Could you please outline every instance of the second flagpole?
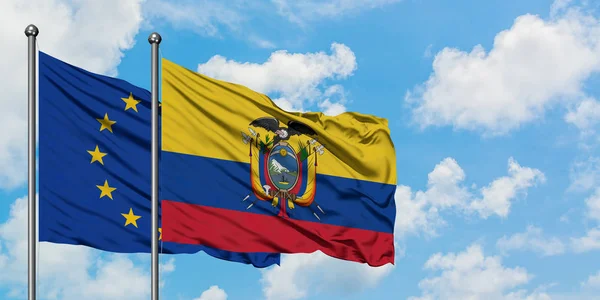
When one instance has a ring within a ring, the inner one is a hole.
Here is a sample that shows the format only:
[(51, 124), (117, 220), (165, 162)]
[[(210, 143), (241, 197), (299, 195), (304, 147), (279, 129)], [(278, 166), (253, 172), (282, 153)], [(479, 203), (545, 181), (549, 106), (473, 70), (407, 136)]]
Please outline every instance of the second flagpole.
[(153, 33), (149, 36), (148, 40), (151, 45), (151, 103), (152, 114), (151, 123), (152, 127), (151, 134), (151, 177), (152, 175), (151, 184), (151, 234), (151, 300), (158, 300), (159, 290), (159, 268), (158, 245), (158, 203), (159, 199), (158, 190), (158, 166), (159, 148), (158, 139), (159, 135), (158, 112), (159, 108), (158, 97), (158, 55), (159, 45), (162, 39), (158, 33)]
[(36, 278), (37, 270), (36, 266), (37, 262), (36, 258), (37, 250), (36, 244), (37, 242), (37, 217), (36, 194), (36, 148), (37, 112), (36, 108), (37, 100), (37, 87), (36, 83), (37, 77), (37, 59), (36, 38), (39, 32), (38, 28), (32, 24), (26, 27), (25, 34), (28, 39), (28, 300), (36, 300)]

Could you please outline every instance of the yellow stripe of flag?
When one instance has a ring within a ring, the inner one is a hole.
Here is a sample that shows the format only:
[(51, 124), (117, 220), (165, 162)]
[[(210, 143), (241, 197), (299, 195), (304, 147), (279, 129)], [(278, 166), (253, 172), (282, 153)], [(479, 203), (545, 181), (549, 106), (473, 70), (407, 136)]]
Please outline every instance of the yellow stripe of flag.
[[(283, 126), (290, 120), (301, 122), (311, 127), (318, 134), (317, 141), (324, 146), (326, 154), (318, 156), (318, 173), (328, 175), (391, 184), (396, 184), (396, 167), (395, 152), (386, 119), (364, 114), (347, 112), (334, 117), (326, 116), (321, 113), (290, 113), (279, 108), (266, 96), (243, 86), (210, 78), (187, 69), (166, 59), (162, 59), (162, 149), (166, 151), (246, 163), (250, 162), (248, 145), (243, 143), (241, 132), (248, 132), (249, 123), (260, 117), (273, 117), (279, 120)], [(260, 137), (264, 137), (267, 132), (263, 131)]]

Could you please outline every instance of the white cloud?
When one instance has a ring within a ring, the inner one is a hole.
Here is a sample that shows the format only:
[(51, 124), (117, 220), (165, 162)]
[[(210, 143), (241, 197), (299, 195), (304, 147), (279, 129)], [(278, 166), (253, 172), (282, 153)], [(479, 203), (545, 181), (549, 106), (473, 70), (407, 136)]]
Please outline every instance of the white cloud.
[(528, 14), (517, 17), (512, 27), (497, 34), (494, 40), (493, 48), (487, 53), (481, 45), (476, 45), (470, 53), (453, 48), (445, 48), (436, 55), (433, 64), (433, 72), (425, 83), (417, 87), (406, 95), (407, 102), (413, 105), (413, 118), (421, 127), (451, 125), (457, 129), (481, 131), (485, 135), (496, 135), (505, 134), (525, 124), (543, 117), (546, 110), (557, 105), (568, 104), (585, 98), (582, 87), (587, 79), (594, 73), (600, 71), (600, 21), (594, 17), (584, 14), (583, 10), (567, 9), (560, 3), (556, 3), (553, 16), (547, 20)]
[(593, 194), (588, 197), (585, 201), (585, 202), (587, 209), (587, 217), (596, 221), (600, 224), (600, 187), (598, 187)]
[(346, 109), (344, 105), (340, 103), (332, 103), (329, 99), (325, 99), (323, 102), (318, 104), (318, 106), (322, 111), (325, 115), (334, 116), (338, 115), (346, 111)]
[[(227, 59), (219, 55), (214, 56), (206, 62), (198, 65), (198, 72), (214, 78), (244, 85), (254, 90), (262, 93), (279, 95), (279, 98), (274, 100), (282, 108), (288, 110), (303, 110), (308, 106), (320, 103), (327, 110), (332, 113), (343, 111), (343, 89), (338, 85), (329, 86), (324, 92), (327, 80), (340, 80), (352, 75), (357, 66), (355, 56), (351, 49), (343, 44), (332, 43), (330, 56), (324, 52), (310, 53), (290, 53), (286, 51), (274, 51), (267, 61), (261, 64), (255, 63), (242, 63)], [(332, 102), (333, 96), (341, 96), (342, 100)]]
[(528, 226), (525, 233), (518, 233), (511, 236), (510, 237), (504, 236), (498, 240), (496, 245), (499, 250), (503, 252), (506, 252), (514, 250), (528, 250), (536, 252), (544, 256), (550, 256), (562, 254), (565, 252), (565, 245), (561, 240), (555, 237), (544, 237), (542, 229), (534, 226)]
[(217, 286), (211, 286), (211, 287), (203, 292), (199, 298), (195, 298), (194, 300), (227, 300), (227, 295), (225, 291)]
[(525, 195), (528, 188), (545, 181), (543, 173), (536, 169), (521, 166), (511, 157), (508, 161), (508, 176), (497, 178), (487, 186), (479, 189), (478, 196), (474, 193), (464, 184), (465, 174), (463, 170), (453, 158), (446, 158), (440, 162), (428, 176), (427, 190), (413, 193), (409, 186), (400, 186), (396, 189), (397, 217), (395, 233), (399, 235), (422, 232), (431, 236), (437, 235), (436, 229), (447, 224), (440, 216), (441, 211), (454, 210), (466, 213), (477, 213), (482, 219), (494, 214), (504, 218), (509, 214), (512, 201), (516, 199), (519, 194)]
[(347, 102), (345, 92), (341, 85), (333, 85), (326, 89), (323, 95), (324, 100), (317, 104), (318, 108), (326, 115), (333, 116), (343, 113), (346, 111), (345, 103)]
[(123, 55), (123, 51), (132, 47), (142, 19), (141, 10), (141, 0), (122, 1), (118, 0), (96, 1), (36, 0), (25, 2), (18, 0), (2, 0), (0, 4), (0, 38), (7, 47), (0, 47), (0, 69), (11, 71), (0, 73), (0, 88), (3, 92), (0, 102), (0, 128), (4, 128), (0, 139), (0, 188), (10, 188), (18, 186), (25, 182), (26, 177), (27, 117), (27, 40), (24, 34), (25, 27), (32, 22), (41, 30), (38, 39), (39, 49), (56, 57), (94, 72), (115, 75), (117, 66)]
[(124, 298), (135, 299), (146, 299), (150, 296), (148, 287), (149, 277), (147, 272), (133, 263), (130, 259), (123, 255), (114, 255), (109, 261), (98, 260), (95, 265), (96, 272), (93, 277), (89, 274), (81, 280), (75, 280), (65, 285), (65, 279), (55, 273), (53, 277), (57, 279), (52, 285), (52, 289), (56, 289), (61, 299), (120, 299)]
[[(502, 300), (551, 300), (553, 299), (558, 300), (555, 296), (547, 293), (542, 289), (543, 290), (537, 291), (537, 290), (531, 293), (525, 290), (521, 290), (514, 292), (509, 293), (502, 298)], [(567, 299), (576, 300), (582, 300), (584, 299), (578, 298), (569, 298)]]
[(289, 0), (271, 0), (277, 8), (279, 13), (288, 18), (290, 21), (304, 26), (306, 21), (314, 20), (318, 18), (331, 17), (337, 17), (344, 14), (353, 13), (362, 10), (372, 9), (399, 2), (401, 0), (315, 0), (301, 1)]
[(552, 4), (550, 10), (550, 14), (551, 16), (555, 16), (560, 13), (566, 11), (564, 10), (568, 9), (573, 0), (555, 0)]
[(600, 290), (600, 271), (599, 271), (594, 275), (590, 275), (586, 281), (581, 283), (582, 287), (589, 289), (596, 289)]
[(393, 270), (394, 266), (389, 264), (379, 267), (373, 267), (363, 264), (335, 259), (318, 251), (311, 254), (282, 255), (281, 265), (263, 271), (261, 280), (264, 295), (267, 300), (289, 300), (305, 298), (312, 294), (325, 293), (331, 293), (347, 295), (375, 286), (387, 275)]
[(506, 217), (509, 212), (511, 203), (510, 200), (515, 198), (519, 192), (526, 195), (527, 189), (539, 183), (545, 183), (545, 175), (539, 170), (521, 166), (511, 157), (508, 162), (508, 170), (509, 176), (505, 176), (494, 180), (491, 184), (481, 189), (482, 198), (473, 201), (470, 205), (470, 209), (477, 211), (484, 219), (493, 214), (496, 214), (502, 217)]
[(249, 34), (251, 35), (247, 35), (249, 41), (260, 48), (268, 49), (272, 49), (277, 47), (275, 43), (271, 41), (258, 36), (254, 34)]
[(232, 5), (227, 5), (219, 1), (209, 1), (205, 0), (199, 1), (177, 1), (149, 0), (144, 5), (144, 15), (154, 20), (159, 19), (163, 19), (167, 21), (177, 28), (188, 29), (207, 36), (219, 36), (219, 26), (225, 26), (231, 30), (235, 30), (240, 28), (245, 20), (244, 16), (237, 8), (239, 1), (230, 1), (226, 4), (234, 4)]
[[(88, 247), (60, 244), (45, 243), (39, 243), (38, 280), (38, 289), (40, 297), (64, 299), (147, 299), (150, 295), (149, 287), (150, 277), (148, 269), (135, 265), (133, 259), (134, 255), (117, 254), (101, 255), (102, 252)], [(19, 198), (12, 204), (8, 220), (0, 226), (0, 286), (8, 289), (16, 296), (24, 296), (27, 282), (27, 198)], [(165, 275), (174, 270), (174, 262), (172, 258), (165, 264), (160, 266), (162, 271), (161, 278)]]
[(432, 57), (433, 53), (432, 52), (433, 44), (431, 44), (427, 46), (423, 54), (424, 59), (425, 58), (429, 58)]
[(419, 287), (422, 291), (422, 296), (409, 298), (413, 300), (438, 299), (445, 299), (449, 300), (458, 299), (550, 299), (545, 293), (536, 292), (528, 295), (524, 290), (512, 292), (513, 289), (526, 284), (532, 279), (532, 275), (527, 272), (524, 268), (520, 267), (511, 268), (503, 266), (501, 258), (497, 256), (485, 256), (481, 246), (477, 244), (473, 244), (464, 251), (457, 254), (453, 253), (444, 254), (438, 253), (431, 256), (425, 264), (425, 270), (440, 272), (437, 276), (426, 278), (419, 282)]
[(584, 135), (590, 135), (595, 132), (595, 128), (600, 122), (600, 102), (596, 100), (591, 98), (587, 98), (578, 104), (575, 109), (572, 110), (565, 115), (565, 119), (568, 123), (572, 123), (581, 130)]
[(413, 195), (410, 187), (401, 185), (397, 187), (395, 196), (397, 213), (395, 234), (402, 236), (408, 233), (415, 233), (421, 230), (428, 235), (436, 235), (436, 229), (446, 224), (444, 220), (438, 216), (440, 211), (454, 207), (463, 207), (470, 197), (468, 189), (461, 184), (465, 177), (464, 171), (453, 158), (446, 158), (435, 166), (434, 170), (428, 174), (427, 191), (418, 191)]
[(594, 157), (592, 156), (585, 160), (581, 160), (574, 163), (571, 167), (570, 174), (571, 184), (569, 187), (569, 191), (588, 191), (595, 188), (600, 185), (600, 157)]
[[(597, 250), (600, 250), (600, 227), (592, 228), (587, 231), (586, 235), (581, 237), (571, 238), (571, 246), (574, 252), (579, 253)], [(596, 188), (593, 194), (592, 194), (585, 200), (586, 208), (586, 212), (585, 214), (587, 218), (597, 222), (598, 225), (600, 225), (600, 188)]]
[(579, 253), (591, 251), (596, 250), (600, 250), (600, 228), (594, 228), (589, 230), (585, 236), (576, 238), (571, 238), (571, 246), (574, 252)]
[(164, 263), (159, 265), (159, 270), (160, 274), (167, 273), (171, 273), (175, 271), (175, 263), (174, 265), (175, 259), (171, 257), (168, 261)]
[(178, 29), (182, 29), (191, 31), (201, 35), (216, 38), (223, 38), (224, 33), (228, 33), (240, 36), (252, 44), (261, 48), (269, 49), (277, 47), (274, 43), (252, 32), (252, 26), (248, 26), (252, 20), (251, 14), (262, 15), (273, 10), (273, 7), (264, 3), (254, 2), (251, 3), (244, 0), (228, 0), (227, 2), (212, 0), (177, 0), (173, 1), (159, 0), (147, 0), (143, 7), (144, 15), (147, 19), (144, 25), (150, 29), (160, 21), (166, 21), (174, 27)]

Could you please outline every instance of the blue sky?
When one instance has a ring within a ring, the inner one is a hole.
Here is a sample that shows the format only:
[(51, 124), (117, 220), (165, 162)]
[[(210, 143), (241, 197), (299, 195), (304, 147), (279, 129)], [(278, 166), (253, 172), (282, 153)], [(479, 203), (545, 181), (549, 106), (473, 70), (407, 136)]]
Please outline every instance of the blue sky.
[[(24, 298), (26, 278), (25, 201), (15, 199), (26, 196), (26, 93), (25, 26), (33, 22), (40, 28), (39, 49), (94, 72), (113, 75), (149, 89), (150, 76), (148, 35), (154, 30), (162, 34), (161, 54), (167, 59), (210, 76), (240, 83), (271, 96), (284, 109), (334, 113), (356, 111), (388, 118), (396, 150), (398, 174), (396, 236), (398, 255), (396, 265), (377, 268), (335, 260), (319, 254), (284, 256), (282, 266), (261, 270), (244, 265), (220, 261), (203, 254), (162, 257), (164, 285), (161, 290), (162, 299), (589, 299), (600, 296), (600, 134), (600, 6), (592, 1), (548, 1), (334, 0), (297, 2), (288, 0), (223, 2), (218, 1), (108, 0), (101, 4), (90, 1), (28, 1), (32, 5), (17, 5), (17, 0), (0, 3), (3, 46), (1, 69), (15, 72), (0, 74), (0, 87), (7, 95), (2, 97), (0, 157), (0, 298)], [(148, 299), (149, 295), (149, 256), (139, 255), (113, 255), (79, 247), (41, 244), (40, 249), (40, 297), (44, 299)]]

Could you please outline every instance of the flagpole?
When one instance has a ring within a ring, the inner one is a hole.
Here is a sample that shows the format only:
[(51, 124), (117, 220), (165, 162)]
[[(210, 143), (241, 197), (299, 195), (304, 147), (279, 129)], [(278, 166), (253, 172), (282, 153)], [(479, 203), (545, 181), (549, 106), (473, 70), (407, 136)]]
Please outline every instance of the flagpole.
[(158, 98), (158, 51), (159, 45), (162, 39), (160, 35), (155, 32), (150, 35), (148, 40), (151, 45), (151, 77), (152, 121), (152, 140), (151, 144), (152, 162), (152, 173), (151, 212), (152, 216), (151, 251), (151, 286), (152, 290), (151, 295), (151, 300), (158, 300), (159, 282), (158, 237), (158, 174), (158, 161), (159, 153), (158, 136), (159, 132), (158, 121), (158, 111), (159, 107)]
[(36, 300), (36, 251), (37, 235), (36, 192), (36, 130), (37, 126), (36, 122), (37, 118), (36, 105), (37, 90), (36, 81), (37, 76), (36, 71), (36, 38), (39, 32), (38, 28), (32, 24), (25, 28), (25, 34), (28, 39), (28, 300)]

